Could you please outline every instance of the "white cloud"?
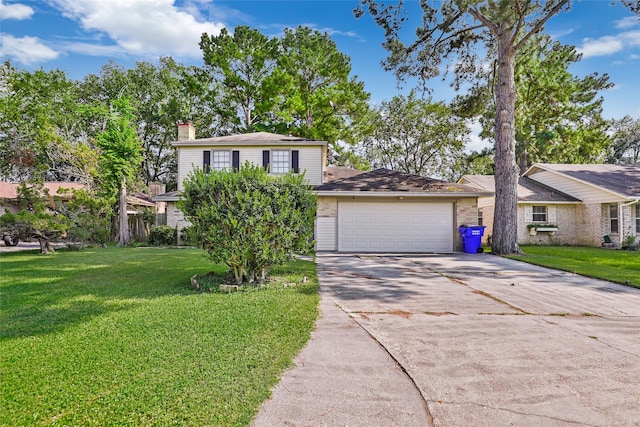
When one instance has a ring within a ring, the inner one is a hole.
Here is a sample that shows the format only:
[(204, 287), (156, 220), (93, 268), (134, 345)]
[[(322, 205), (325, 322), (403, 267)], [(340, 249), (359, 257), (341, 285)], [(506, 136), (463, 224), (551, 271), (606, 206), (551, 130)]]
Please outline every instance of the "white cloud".
[(4, 33), (0, 35), (3, 55), (14, 59), (18, 62), (28, 66), (40, 62), (56, 59), (59, 55), (59, 53), (43, 44), (37, 37), (31, 37), (27, 36), (19, 38)]
[(614, 54), (624, 50), (629, 47), (640, 46), (640, 31), (627, 31), (614, 36), (606, 36), (596, 39), (584, 38), (582, 47), (578, 48), (578, 52), (582, 53), (584, 58), (599, 56), (604, 56)]
[(609, 36), (605, 36), (597, 39), (590, 39), (588, 38), (584, 39), (582, 47), (577, 49), (579, 53), (583, 53), (583, 58), (587, 58), (597, 56), (603, 56), (612, 54), (623, 50), (623, 42), (619, 37)]
[(631, 31), (623, 33), (620, 36), (623, 41), (628, 44), (632, 46), (640, 46), (640, 31)]
[(619, 29), (625, 29), (630, 28), (636, 26), (640, 24), (640, 20), (635, 16), (629, 16), (615, 22), (615, 27)]
[(490, 148), (492, 146), (492, 142), (489, 140), (483, 139), (480, 135), (482, 131), (482, 125), (478, 119), (472, 119), (467, 121), (467, 125), (470, 133), (469, 136), (469, 140), (466, 145), (465, 152), (470, 153), (474, 151), (479, 152), (486, 148)]
[(83, 29), (90, 31), (97, 31), (105, 33), (125, 52), (137, 55), (170, 55), (178, 57), (197, 57), (202, 55), (198, 45), (202, 33), (217, 34), (225, 26), (220, 23), (198, 21), (194, 15), (176, 7), (173, 0), (121, 0), (99, 1), (73, 0), (50, 0), (53, 5), (62, 11), (63, 15), (79, 22)]
[(16, 3), (7, 5), (0, 0), (0, 19), (8, 19), (23, 20), (31, 18), (34, 13), (34, 11), (31, 7), (21, 4)]
[(97, 56), (99, 57), (104, 56), (113, 57), (124, 56), (125, 53), (121, 47), (117, 45), (100, 45), (91, 43), (79, 42), (68, 42), (63, 44), (62, 43), (63, 50), (89, 56)]

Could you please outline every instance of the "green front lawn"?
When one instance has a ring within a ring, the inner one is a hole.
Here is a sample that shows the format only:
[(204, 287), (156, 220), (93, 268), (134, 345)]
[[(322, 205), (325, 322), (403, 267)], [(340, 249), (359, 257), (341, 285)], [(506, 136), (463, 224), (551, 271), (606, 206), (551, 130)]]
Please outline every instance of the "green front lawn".
[(198, 250), (142, 248), (134, 249), (98, 248), (43, 256), (33, 253), (13, 253), (0, 255), (1, 318), (0, 322), (0, 426), (29, 425), (247, 425), (291, 361), (308, 339), (317, 316), (318, 294), (314, 263), (307, 261), (297, 261), (287, 266), (292, 275), (274, 271), (285, 283), (300, 282), (303, 275), (309, 277), (309, 281), (296, 287), (273, 285), (272, 289), (224, 294), (194, 292), (190, 287), (189, 276), (206, 273), (215, 267)]
[(618, 283), (640, 288), (640, 252), (615, 250), (609, 249), (589, 247), (549, 246), (523, 246), (522, 249), (525, 255), (509, 256), (510, 258), (560, 270), (572, 272), (586, 276), (603, 279)]

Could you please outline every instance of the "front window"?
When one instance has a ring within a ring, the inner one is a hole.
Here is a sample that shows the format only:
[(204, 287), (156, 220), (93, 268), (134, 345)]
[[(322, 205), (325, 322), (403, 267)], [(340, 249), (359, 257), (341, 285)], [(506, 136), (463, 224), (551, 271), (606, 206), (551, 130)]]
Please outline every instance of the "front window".
[(533, 206), (533, 217), (532, 215), (533, 222), (547, 222), (547, 207), (545, 206)]
[(231, 165), (231, 151), (213, 151), (212, 165), (212, 169), (220, 171), (222, 170), (226, 170), (230, 169)]
[(290, 171), (290, 151), (286, 150), (274, 150), (271, 152), (272, 160), (271, 158), (270, 172), (273, 174), (284, 174)]
[(640, 203), (637, 203), (635, 206), (635, 216), (636, 230), (636, 234), (640, 234)]
[(617, 233), (619, 228), (618, 215), (618, 205), (616, 204), (612, 204), (609, 206), (610, 210), (610, 229), (611, 233)]

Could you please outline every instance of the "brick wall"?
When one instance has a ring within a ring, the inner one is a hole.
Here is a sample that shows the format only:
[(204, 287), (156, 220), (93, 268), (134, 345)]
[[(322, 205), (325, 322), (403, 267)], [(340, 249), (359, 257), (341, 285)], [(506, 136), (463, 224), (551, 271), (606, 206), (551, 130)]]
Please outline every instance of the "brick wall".
[(524, 206), (518, 206), (518, 244), (549, 245), (575, 245), (584, 243), (576, 243), (576, 236), (580, 235), (581, 229), (577, 219), (579, 215), (578, 211), (583, 205), (552, 205), (555, 210), (556, 222), (558, 226), (558, 231), (552, 233), (548, 232), (539, 232), (535, 235), (531, 235), (527, 226), (527, 222), (525, 221)]
[(337, 217), (337, 197), (328, 197), (322, 196), (318, 198), (317, 217)]
[[(455, 208), (456, 206), (456, 226), (458, 227), (462, 225), (477, 225), (478, 219), (478, 209), (477, 198), (460, 198), (456, 200)], [(462, 239), (459, 232), (455, 231), (455, 248), (458, 252), (463, 250)], [(486, 233), (483, 237), (484, 242), (486, 238)]]

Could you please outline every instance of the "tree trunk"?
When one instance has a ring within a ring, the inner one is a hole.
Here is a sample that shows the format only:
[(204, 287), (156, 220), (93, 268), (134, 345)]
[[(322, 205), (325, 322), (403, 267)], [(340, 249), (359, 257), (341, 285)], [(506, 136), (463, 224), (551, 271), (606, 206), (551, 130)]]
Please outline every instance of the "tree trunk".
[(51, 245), (50, 241), (46, 238), (38, 238), (38, 240), (40, 247), (40, 253), (43, 254), (54, 253), (55, 251)]
[(47, 254), (48, 252), (47, 248), (46, 241), (45, 239), (39, 238), (38, 240), (40, 247), (40, 254)]
[(128, 222), (127, 209), (127, 196), (126, 183), (123, 179), (119, 194), (119, 239), (118, 246), (128, 246), (130, 243), (130, 231)]
[(517, 187), (519, 175), (515, 152), (515, 111), (516, 91), (514, 75), (515, 59), (515, 51), (510, 40), (511, 36), (510, 31), (502, 31), (498, 36), (498, 80), (496, 90), (495, 150), (495, 209), (492, 242), (492, 252), (499, 254), (521, 253), (517, 240)]

